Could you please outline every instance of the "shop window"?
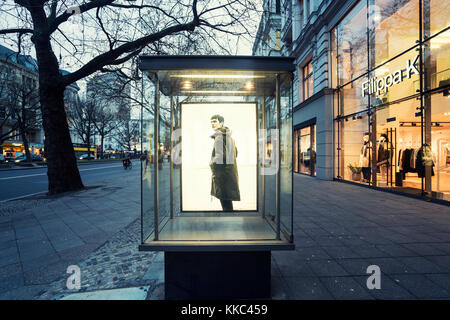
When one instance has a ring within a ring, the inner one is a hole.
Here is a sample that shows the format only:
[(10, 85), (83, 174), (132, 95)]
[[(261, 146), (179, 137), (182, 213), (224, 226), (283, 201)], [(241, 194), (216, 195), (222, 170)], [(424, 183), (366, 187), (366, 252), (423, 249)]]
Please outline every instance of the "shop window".
[(369, 132), (367, 114), (364, 115), (347, 118), (340, 121), (340, 133), (339, 138), (340, 144), (338, 168), (339, 168), (338, 176), (342, 179), (357, 182), (370, 182), (370, 169), (372, 144)]
[(295, 130), (294, 137), (295, 137), (294, 144), (294, 149), (295, 155), (294, 159), (295, 163), (294, 164), (295, 172), (315, 176), (316, 174), (316, 130), (316, 126), (312, 125), (301, 129)]
[(373, 68), (387, 60), (416, 45), (416, 42), (419, 38), (419, 0), (375, 0), (371, 2), (369, 10), (370, 67)]
[(365, 95), (369, 94), (371, 98), (371, 105), (380, 105), (397, 101), (406, 97), (410, 97), (417, 94), (420, 89), (420, 64), (419, 66), (420, 58), (419, 54), (416, 50), (412, 49), (404, 54), (393, 60), (373, 70), (361, 85), (362, 94)]
[(349, 115), (367, 109), (368, 105), (368, 95), (366, 94), (363, 95), (362, 88), (363, 84), (369, 79), (366, 77), (362, 77), (346, 85), (339, 90), (340, 96), (340, 111), (342, 115)]
[(303, 100), (305, 100), (309, 98), (313, 95), (313, 74), (312, 61), (308, 62), (303, 68), (303, 79), (302, 83), (303, 91)]
[(422, 164), (424, 168), (425, 190), (430, 196), (449, 201), (450, 201), (450, 95), (445, 91), (431, 95), (431, 97), (428, 96), (424, 99), (430, 103), (431, 111), (425, 114), (425, 142), (424, 151), (421, 158)]
[(426, 42), (426, 46), (424, 46), (424, 55), (429, 58), (425, 60), (426, 77), (424, 77), (425, 83), (425, 87), (431, 89), (450, 85), (450, 30), (448, 30), (432, 38)]
[(422, 0), (423, 10), (422, 20), (423, 22), (423, 28), (424, 36), (427, 38), (433, 35), (450, 26), (450, 15), (448, 12), (450, 5), (450, 0)]
[(368, 67), (367, 52), (367, 12), (366, 1), (360, 1), (348, 14), (337, 27), (338, 57), (338, 72), (339, 84), (342, 85), (356, 78), (365, 72), (367, 72)]

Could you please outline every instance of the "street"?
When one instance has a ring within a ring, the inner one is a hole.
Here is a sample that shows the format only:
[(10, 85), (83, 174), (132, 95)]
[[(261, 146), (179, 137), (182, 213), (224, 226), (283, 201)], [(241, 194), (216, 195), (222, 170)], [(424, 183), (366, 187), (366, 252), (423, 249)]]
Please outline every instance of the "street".
[[(0, 171), (0, 201), (5, 201), (48, 191), (47, 168), (41, 169), (34, 169), (12, 170)], [(100, 184), (107, 179), (107, 180), (119, 178), (125, 176), (136, 175), (136, 183), (138, 183), (139, 161), (133, 161), (134, 166), (132, 170), (124, 170), (121, 162), (92, 164), (88, 165), (80, 165), (79, 169), (83, 182), (85, 186)]]

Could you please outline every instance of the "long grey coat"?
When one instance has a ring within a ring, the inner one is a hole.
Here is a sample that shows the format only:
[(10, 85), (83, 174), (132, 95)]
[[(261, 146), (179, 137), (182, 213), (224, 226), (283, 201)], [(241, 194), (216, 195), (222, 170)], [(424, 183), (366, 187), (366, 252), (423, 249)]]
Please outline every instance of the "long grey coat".
[(216, 130), (214, 134), (210, 137), (214, 140), (214, 146), (211, 157), (210, 165), (212, 173), (211, 195), (221, 200), (225, 200), (240, 201), (239, 181), (236, 158), (237, 156), (237, 149), (234, 141), (231, 135), (231, 131), (226, 127)]

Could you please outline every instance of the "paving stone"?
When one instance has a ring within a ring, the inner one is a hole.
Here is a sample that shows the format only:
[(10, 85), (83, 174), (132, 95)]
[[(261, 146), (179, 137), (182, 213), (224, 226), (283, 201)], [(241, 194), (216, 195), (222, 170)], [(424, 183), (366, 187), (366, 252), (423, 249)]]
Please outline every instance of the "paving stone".
[(347, 246), (323, 246), (323, 248), (332, 258), (339, 259), (358, 258), (361, 256), (360, 255)]
[(339, 259), (337, 262), (347, 271), (349, 275), (355, 276), (360, 275), (365, 275), (369, 276), (369, 274), (367, 274), (367, 268), (374, 264), (368, 259)]
[(382, 257), (378, 258), (372, 258), (368, 259), (372, 262), (372, 265), (376, 265), (380, 267), (381, 272), (389, 274), (396, 274), (415, 273), (415, 269), (414, 269), (410, 266), (406, 265), (399, 260), (401, 258), (395, 258), (391, 257), (387, 258)]
[(292, 299), (289, 294), (289, 289), (285, 280), (285, 279), (280, 276), (276, 276), (272, 275), (271, 280), (271, 298), (274, 300), (283, 300)]
[(333, 299), (333, 297), (326, 288), (321, 282), (318, 277), (312, 276), (304, 276), (302, 277), (287, 277), (285, 278), (287, 285), (290, 299), (299, 300), (328, 300)]
[(310, 276), (314, 274), (310, 267), (304, 259), (298, 256), (293, 255), (287, 256), (289, 255), (279, 255), (274, 252), (273, 254), (275, 262), (279, 269), (283, 277), (296, 276), (306, 276), (304, 275)]
[(444, 288), (445, 289), (450, 292), (450, 274), (446, 273), (448, 274), (426, 274), (425, 276), (439, 286)]
[(404, 264), (409, 267), (413, 269), (417, 273), (424, 273), (422, 274), (431, 273), (439, 273), (444, 272), (446, 271), (437, 264), (430, 261), (423, 257), (398, 257), (397, 259)]
[(332, 257), (325, 250), (319, 247), (297, 247), (293, 253), (293, 254), (298, 256), (305, 261), (315, 260), (322, 259), (329, 259)]
[(380, 289), (368, 289), (367, 284), (368, 276), (361, 276), (353, 277), (362, 287), (367, 288), (368, 293), (376, 299), (383, 300), (405, 300), (418, 299), (404, 288), (400, 286), (400, 284), (394, 281), (388, 276), (386, 274), (382, 273), (380, 277)]
[(388, 254), (389, 256), (394, 257), (402, 257), (417, 256), (417, 253), (414, 252), (406, 248), (405, 249), (405, 245), (391, 244), (387, 244), (389, 245), (376, 245), (376, 248)]
[(310, 261), (307, 263), (308, 265), (314, 273), (315, 274), (320, 277), (346, 276), (350, 274), (344, 269), (334, 260), (313, 260), (315, 261)]
[(24, 282), (23, 274), (19, 272), (6, 276), (2, 277), (0, 277), (0, 293), (3, 293), (19, 287), (23, 286)]
[(415, 274), (411, 274), (409, 275), (397, 275), (391, 276), (392, 280), (399, 284), (399, 285), (407, 290), (412, 293), (415, 297), (423, 299), (449, 298), (450, 298), (450, 292), (439, 286), (429, 279), (423, 275)]
[(445, 272), (450, 273), (450, 256), (448, 255), (444, 256), (429, 256), (425, 257), (425, 258), (433, 263), (437, 264)]
[(360, 256), (358, 257), (365, 258), (370, 258), (387, 257), (390, 255), (379, 249), (374, 245), (365, 245), (363, 246), (351, 246), (350, 248)]
[(368, 289), (364, 289), (356, 280), (351, 277), (321, 277), (320, 280), (328, 290), (332, 294), (335, 299), (344, 300), (348, 300), (373, 299), (373, 297), (368, 293)]

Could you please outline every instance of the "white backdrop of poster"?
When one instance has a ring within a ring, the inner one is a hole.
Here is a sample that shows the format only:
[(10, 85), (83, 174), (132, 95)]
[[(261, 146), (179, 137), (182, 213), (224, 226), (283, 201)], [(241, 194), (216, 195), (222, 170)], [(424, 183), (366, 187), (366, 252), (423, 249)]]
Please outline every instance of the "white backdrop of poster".
[(211, 170), (209, 165), (214, 144), (214, 140), (210, 137), (214, 132), (211, 126), (211, 116), (218, 114), (224, 117), (224, 125), (230, 129), (238, 152), (237, 160), (240, 195), (241, 201), (233, 201), (233, 210), (238, 211), (250, 211), (257, 210), (257, 140), (256, 117), (256, 103), (186, 103), (181, 105), (182, 118), (181, 129), (182, 140), (181, 144), (182, 162), (182, 211), (221, 211), (222, 207), (219, 200), (211, 195)]

